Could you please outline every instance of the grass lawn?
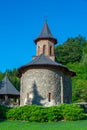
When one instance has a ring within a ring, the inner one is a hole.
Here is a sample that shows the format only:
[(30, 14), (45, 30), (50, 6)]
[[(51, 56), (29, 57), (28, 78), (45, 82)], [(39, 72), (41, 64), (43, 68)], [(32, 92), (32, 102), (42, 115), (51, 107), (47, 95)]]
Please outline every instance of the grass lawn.
[(50, 123), (52, 122), (46, 123), (32, 123), (28, 122), (16, 121), (10, 121), (6, 120), (8, 121), (0, 121), (0, 130), (87, 130), (87, 120), (77, 121), (63, 121), (55, 123)]

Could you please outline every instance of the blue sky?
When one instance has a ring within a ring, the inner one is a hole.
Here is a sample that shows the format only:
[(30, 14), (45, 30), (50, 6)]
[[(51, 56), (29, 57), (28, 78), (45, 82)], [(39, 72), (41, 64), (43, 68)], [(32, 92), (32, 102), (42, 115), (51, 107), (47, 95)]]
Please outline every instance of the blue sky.
[(62, 43), (68, 39), (66, 38), (78, 36), (79, 34), (87, 38), (87, 0), (0, 0), (0, 71), (4, 72), (7, 69), (19, 68), (21, 66), (31, 61), (32, 60), (32, 56), (36, 55), (36, 47), (33, 41), (39, 34), (43, 26), (45, 20), (45, 16), (47, 16), (47, 18), (48, 24), (53, 35), (58, 39), (60, 45), (60, 43)]

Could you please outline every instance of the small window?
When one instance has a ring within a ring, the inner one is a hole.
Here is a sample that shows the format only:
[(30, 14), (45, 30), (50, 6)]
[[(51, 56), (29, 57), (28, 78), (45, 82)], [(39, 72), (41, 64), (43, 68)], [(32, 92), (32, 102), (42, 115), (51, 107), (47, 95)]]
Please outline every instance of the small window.
[(50, 56), (52, 56), (52, 46), (50, 46)]
[(51, 93), (48, 93), (48, 100), (50, 103), (51, 99)]
[(46, 52), (46, 45), (44, 45), (43, 48), (43, 54), (47, 53)]
[(38, 56), (40, 53), (40, 46), (38, 46)]

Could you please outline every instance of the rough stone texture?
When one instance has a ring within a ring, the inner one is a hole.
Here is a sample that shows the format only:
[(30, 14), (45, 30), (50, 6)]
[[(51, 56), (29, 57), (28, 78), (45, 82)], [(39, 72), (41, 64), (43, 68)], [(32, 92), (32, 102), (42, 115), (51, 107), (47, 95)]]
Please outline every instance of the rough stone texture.
[[(29, 104), (27, 105), (34, 104), (46, 106), (51, 106), (63, 103), (71, 103), (72, 93), (71, 95), (72, 91), (71, 86), (71, 81), (69, 76), (65, 75), (61, 72), (51, 69), (53, 68), (42, 67), (41, 68), (37, 68), (27, 69), (23, 74), (22, 72), (21, 83), (20, 102), (20, 106), (21, 105)], [(62, 85), (63, 89), (62, 89), (61, 88), (61, 84), (62, 82)], [(61, 82), (61, 77), (62, 77), (62, 81)], [(50, 92), (50, 96), (49, 98), (49, 94)], [(63, 100), (63, 102), (60, 101)], [(50, 97), (50, 102), (49, 100)], [(61, 89), (62, 91), (61, 93)], [(62, 94), (62, 97), (61, 95)], [(61, 99), (62, 98), (64, 99)]]

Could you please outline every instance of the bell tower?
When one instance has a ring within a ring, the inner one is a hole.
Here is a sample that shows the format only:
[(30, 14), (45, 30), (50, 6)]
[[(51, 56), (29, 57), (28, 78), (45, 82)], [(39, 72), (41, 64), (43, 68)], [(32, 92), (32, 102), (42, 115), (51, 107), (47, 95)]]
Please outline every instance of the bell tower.
[(47, 22), (45, 22), (42, 30), (40, 34), (34, 41), (37, 46), (36, 52), (36, 56), (40, 56), (38, 55), (43, 54), (53, 60), (55, 60), (54, 47), (54, 46), (57, 42), (57, 39), (53, 37), (53, 36), (48, 26)]

